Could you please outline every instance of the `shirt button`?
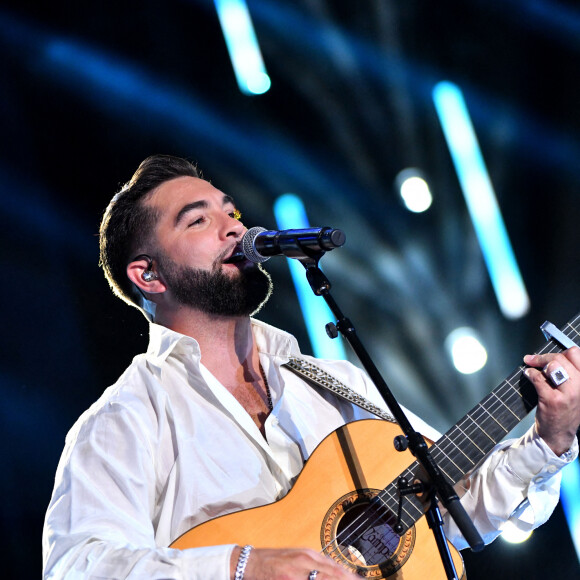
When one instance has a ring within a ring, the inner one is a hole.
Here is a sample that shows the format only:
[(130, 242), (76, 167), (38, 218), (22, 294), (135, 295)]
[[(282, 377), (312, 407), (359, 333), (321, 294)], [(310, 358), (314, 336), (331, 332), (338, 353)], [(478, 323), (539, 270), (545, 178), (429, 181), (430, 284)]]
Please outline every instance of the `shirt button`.
[(279, 420), (275, 417), (274, 416), (271, 422), (272, 426), (278, 426), (279, 422)]
[(556, 472), (557, 471), (557, 467), (552, 465), (550, 465), (547, 469), (548, 472), (552, 474)]
[(534, 478), (534, 482), (536, 483), (540, 483), (545, 479), (541, 476), (537, 476), (539, 477)]

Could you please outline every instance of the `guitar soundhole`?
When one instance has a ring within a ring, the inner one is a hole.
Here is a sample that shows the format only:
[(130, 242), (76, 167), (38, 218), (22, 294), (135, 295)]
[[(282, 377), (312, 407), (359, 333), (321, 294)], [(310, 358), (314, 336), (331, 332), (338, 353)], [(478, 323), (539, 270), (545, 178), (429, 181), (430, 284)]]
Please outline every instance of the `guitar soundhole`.
[(401, 537), (392, 530), (396, 522), (395, 515), (372, 503), (372, 499), (378, 494), (379, 490), (364, 489), (352, 492), (342, 497), (330, 508), (325, 517), (321, 532), (321, 540), (324, 553), (350, 570), (364, 577), (376, 579), (387, 578), (401, 568), (410, 556), (415, 542), (415, 531), (413, 527)]

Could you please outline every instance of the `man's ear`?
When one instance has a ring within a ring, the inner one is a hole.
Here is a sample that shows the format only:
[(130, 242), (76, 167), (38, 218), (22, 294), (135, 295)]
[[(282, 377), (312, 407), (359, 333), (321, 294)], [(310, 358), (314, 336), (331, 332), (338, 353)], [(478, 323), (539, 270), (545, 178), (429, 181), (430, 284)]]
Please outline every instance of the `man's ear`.
[(129, 263), (127, 267), (127, 275), (132, 282), (142, 291), (149, 294), (158, 294), (166, 291), (166, 286), (160, 278), (158, 273), (154, 270), (151, 262), (144, 258), (140, 258)]

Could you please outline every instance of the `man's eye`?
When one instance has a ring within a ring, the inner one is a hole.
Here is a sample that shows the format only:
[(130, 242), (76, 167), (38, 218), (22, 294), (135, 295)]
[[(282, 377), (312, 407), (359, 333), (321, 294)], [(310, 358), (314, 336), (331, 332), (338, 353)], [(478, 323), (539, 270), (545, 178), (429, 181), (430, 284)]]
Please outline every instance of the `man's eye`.
[(229, 213), (230, 217), (237, 220), (241, 220), (242, 215), (240, 211), (236, 209), (235, 209), (230, 212)]
[(205, 217), (202, 216), (194, 220), (190, 223), (188, 227), (199, 225), (205, 221)]

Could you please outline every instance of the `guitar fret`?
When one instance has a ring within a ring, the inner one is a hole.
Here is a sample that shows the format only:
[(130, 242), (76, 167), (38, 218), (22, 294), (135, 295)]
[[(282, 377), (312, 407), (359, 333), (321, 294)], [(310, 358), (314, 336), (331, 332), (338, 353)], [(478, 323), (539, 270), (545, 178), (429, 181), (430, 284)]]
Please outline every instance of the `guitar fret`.
[[(579, 338), (580, 338), (580, 331), (579, 331), (575, 328), (571, 326), (570, 327), (571, 330), (570, 334), (566, 334), (571, 338), (572, 338), (572, 336)], [(567, 326), (569, 326), (568, 324)], [(575, 340), (574, 342), (576, 342)]]
[(503, 424), (498, 421), (495, 416), (491, 413), (490, 412), (488, 408), (479, 403), (475, 409), (480, 410), (487, 416), (488, 420), (490, 419), (496, 423), (500, 429), (502, 429), (506, 434), (509, 432), (503, 425)]
[[(471, 420), (472, 424), (475, 426), (478, 431), (474, 431), (472, 436), (470, 438), (467, 434), (467, 431), (465, 431), (458, 425), (457, 427), (461, 432), (463, 434), (479, 449), (483, 451), (480, 446), (476, 443), (478, 437), (481, 438), (482, 433), (488, 440), (493, 441), (493, 438), (489, 436), (489, 434), (468, 414), (464, 422), (467, 422), (467, 418)], [(484, 446), (483, 442), (481, 445)]]
[[(401, 518), (403, 525), (410, 527), (424, 514), (424, 510), (416, 496), (408, 496), (404, 499)], [(399, 495), (397, 482), (393, 482), (378, 494), (377, 498), (386, 508), (391, 514), (397, 514), (399, 501)], [(415, 478), (415, 474), (412, 469), (408, 469), (399, 477), (406, 477), (408, 481), (412, 482)], [(412, 501), (414, 499), (418, 500), (416, 502)], [(412, 514), (409, 509), (413, 512)]]
[(432, 452), (435, 457), (435, 452), (447, 461), (455, 466), (460, 474), (466, 472), (465, 466), (473, 467), (474, 463), (471, 457), (480, 455), (480, 449), (472, 439), (465, 440), (461, 447), (457, 441), (448, 434), (440, 439), (436, 447)]
[(460, 466), (454, 463), (450, 463), (448, 457), (443, 455), (438, 457), (434, 455), (434, 457), (438, 463), (438, 467), (448, 480), (452, 481), (457, 478), (461, 478), (461, 474), (465, 472), (464, 466)]
[(497, 393), (494, 392), (493, 394), (509, 413), (511, 413), (516, 420), (519, 420), (519, 417), (503, 402), (503, 400), (498, 397)]
[(460, 459), (452, 462), (450, 458), (451, 453), (456, 447), (455, 443), (451, 441), (452, 447), (445, 450), (439, 447), (432, 449), (432, 455), (437, 462), (442, 472), (446, 475), (449, 480), (454, 482), (459, 480), (467, 472), (475, 466), (475, 462), (470, 458), (462, 455)]
[[(452, 462), (448, 456), (440, 457), (438, 466), (442, 473), (449, 479), (453, 479), (454, 475), (453, 476), (452, 471), (459, 473), (462, 471), (458, 465)], [(447, 463), (444, 461), (447, 460)]]
[[(470, 458), (470, 455), (465, 452), (454, 440), (449, 438), (449, 437), (444, 435), (439, 441), (438, 450), (443, 452), (446, 458), (450, 453), (443, 451), (443, 439), (447, 440), (444, 442), (449, 442), (452, 447), (460, 453), (463, 457), (456, 460), (458, 462), (462, 462), (466, 460), (473, 463)], [(456, 462), (450, 459), (455, 465)]]

